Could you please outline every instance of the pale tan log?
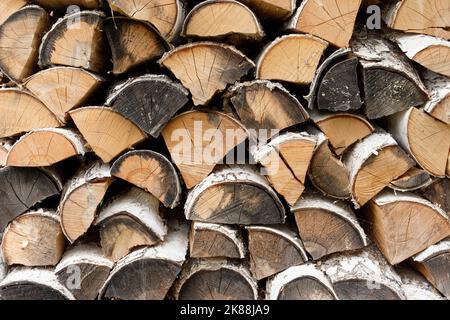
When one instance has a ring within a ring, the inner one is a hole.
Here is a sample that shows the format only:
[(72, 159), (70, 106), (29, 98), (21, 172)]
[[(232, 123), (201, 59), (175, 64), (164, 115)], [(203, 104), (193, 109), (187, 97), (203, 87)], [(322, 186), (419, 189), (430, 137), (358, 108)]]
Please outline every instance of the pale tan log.
[(291, 30), (314, 35), (328, 41), (338, 47), (347, 47), (352, 36), (356, 18), (361, 4), (361, 0), (304, 0), (299, 7), (289, 23), (287, 28)]
[(0, 167), (2, 167), (6, 166), (6, 162), (7, 156), (14, 142), (13, 140), (7, 139), (0, 139)]
[(290, 17), (294, 13), (296, 6), (296, 0), (240, 0), (247, 5), (258, 15), (260, 19), (272, 21), (283, 21)]
[(435, 118), (444, 122), (450, 125), (450, 82), (449, 78), (442, 76), (436, 74), (432, 72), (426, 72), (422, 74), (422, 77), (429, 93), (430, 97), (429, 101), (424, 105), (423, 110)]
[(370, 222), (370, 235), (391, 264), (395, 264), (399, 263), (450, 235), (450, 223), (447, 215), (442, 209), (425, 199), (411, 193), (395, 193), (387, 189), (370, 201), (365, 211), (366, 215), (365, 219)]
[(311, 35), (292, 34), (277, 38), (263, 49), (257, 61), (256, 78), (261, 79), (285, 81), (287, 82), (306, 85), (311, 83), (322, 56), (328, 45), (327, 42)]
[(215, 111), (208, 111), (192, 110), (175, 117), (169, 122), (162, 132), (165, 143), (169, 150), (173, 161), (180, 171), (186, 185), (189, 190), (202, 181), (225, 156), (235, 147), (244, 141), (247, 137), (247, 133), (244, 127), (238, 121), (223, 113)]
[(109, 162), (121, 153), (146, 138), (145, 134), (134, 124), (112, 109), (104, 107), (85, 107), (71, 111), (70, 115), (78, 129), (81, 133), (92, 149), (105, 163)]
[(10, 223), (4, 232), (1, 246), (5, 260), (8, 265), (18, 264), (28, 266), (53, 266), (57, 264), (62, 257), (65, 247), (65, 238), (60, 226), (59, 216), (55, 212), (39, 210), (29, 212), (19, 216)]
[(58, 119), (62, 123), (66, 123), (68, 112), (74, 108), (82, 105), (95, 91), (105, 80), (99, 76), (79, 68), (67, 67), (54, 67), (38, 72), (24, 81), (24, 86), (43, 102), (46, 106)]
[(211, 42), (196, 42), (189, 44), (180, 46), (167, 53), (160, 59), (159, 63), (170, 70), (182, 83), (191, 92), (193, 101), (195, 105), (203, 105), (208, 103), (216, 93), (223, 91), (227, 85), (231, 84), (241, 79), (251, 69), (255, 67), (254, 63), (241, 52), (232, 46)]
[(28, 3), (27, 2), (26, 0), (5, 0), (0, 2), (0, 25), (10, 16)]
[(422, 188), (426, 187), (432, 183), (432, 179), (428, 173), (424, 170), (416, 167), (412, 167), (404, 174), (390, 183), (389, 186), (391, 189), (404, 192), (407, 191), (413, 191)]
[(100, 161), (96, 161), (82, 168), (67, 182), (62, 194), (58, 210), (60, 215), (62, 229), (67, 239), (72, 243), (87, 232), (94, 220), (97, 212), (97, 208), (104, 196), (113, 179), (111, 178), (109, 165), (104, 164)]

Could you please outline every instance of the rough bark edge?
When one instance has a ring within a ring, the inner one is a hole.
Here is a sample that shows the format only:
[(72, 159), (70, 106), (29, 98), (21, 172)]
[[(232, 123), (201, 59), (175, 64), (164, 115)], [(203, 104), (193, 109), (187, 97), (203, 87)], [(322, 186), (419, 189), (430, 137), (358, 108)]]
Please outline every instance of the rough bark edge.
[(423, 262), (441, 254), (450, 252), (450, 238), (447, 238), (431, 246), (417, 254), (412, 257), (412, 260), (415, 262), (423, 263)]
[(428, 179), (422, 183), (418, 185), (408, 188), (399, 187), (393, 183), (398, 180), (398, 179), (391, 182), (388, 186), (391, 189), (395, 191), (403, 192), (407, 192), (414, 191), (419, 189), (424, 188), (432, 184), (433, 183), (433, 179), (431, 177), (426, 171), (422, 169), (428, 176)]
[(401, 279), (401, 286), (407, 300), (445, 300), (441, 294), (426, 280), (421, 276), (410, 269), (402, 268), (397, 268), (396, 271), (399, 275)]
[[(433, 116), (432, 113), (434, 110), (443, 99), (450, 96), (450, 82), (449, 78), (432, 72), (428, 71), (423, 73), (422, 72), (422, 77), (429, 93), (430, 98), (423, 107), (424, 111)], [(450, 124), (450, 113), (447, 116), (447, 123)]]
[(64, 269), (72, 265), (81, 264), (90, 264), (99, 266), (103, 266), (109, 269), (113, 269), (114, 263), (103, 255), (101, 248), (94, 244), (81, 244), (73, 247), (67, 250), (64, 254), (62, 258), (55, 268), (55, 272), (56, 274), (60, 272)]
[(391, 37), (398, 45), (400, 48), (406, 55), (409, 59), (413, 59), (418, 53), (427, 48), (433, 46), (444, 46), (450, 48), (450, 42), (430, 35), (418, 34), (393, 34)]

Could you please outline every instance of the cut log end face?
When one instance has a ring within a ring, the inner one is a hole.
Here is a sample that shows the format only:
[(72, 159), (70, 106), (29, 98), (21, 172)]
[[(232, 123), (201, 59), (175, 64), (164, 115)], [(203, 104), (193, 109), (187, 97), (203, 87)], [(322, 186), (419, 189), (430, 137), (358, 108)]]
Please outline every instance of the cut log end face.
[(48, 286), (43, 285), (35, 283), (31, 281), (26, 282), (22, 282), (15, 284), (7, 286), (0, 287), (0, 296), (2, 300), (28, 300), (32, 301), (41, 300), (67, 300), (67, 297), (60, 292)]
[(448, 266), (450, 263), (450, 252), (443, 252), (439, 254), (431, 257), (422, 262), (414, 262), (416, 267), (444, 296), (448, 298), (450, 297), (450, 274)]
[[(199, 227), (197, 228), (195, 223), (193, 223), (190, 236), (190, 258), (212, 258), (216, 257), (237, 258), (243, 258), (243, 254), (242, 249), (243, 245), (241, 242), (241, 249), (238, 243), (235, 242), (235, 239), (231, 239), (229, 235), (214, 228), (208, 229), (204, 227)], [(222, 226), (221, 228), (226, 228)]]
[(326, 286), (314, 277), (302, 277), (294, 280), (284, 285), (279, 294), (277, 298), (279, 300), (334, 300), (336, 299), (334, 295), (327, 286)]
[(333, 283), (333, 286), (339, 299), (344, 300), (401, 300), (398, 294), (384, 284), (379, 283), (375, 281), (356, 279), (351, 279), (349, 280), (341, 281)]
[(296, 2), (292, 0), (242, 0), (245, 4), (249, 6), (257, 14), (260, 19), (271, 21), (284, 21), (290, 17), (293, 13), (296, 7)]

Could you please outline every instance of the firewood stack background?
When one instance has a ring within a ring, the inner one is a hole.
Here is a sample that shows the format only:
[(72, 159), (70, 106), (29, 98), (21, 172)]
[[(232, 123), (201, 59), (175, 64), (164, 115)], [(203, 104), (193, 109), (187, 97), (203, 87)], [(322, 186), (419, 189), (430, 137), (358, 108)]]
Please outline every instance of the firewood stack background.
[(0, 299), (445, 299), (450, 297), (450, 153), (450, 2), (446, 0), (405, 0), (395, 1), (357, 0), (188, 0), (1, 0), (0, 5), (0, 213), (1, 254), (0, 263)]

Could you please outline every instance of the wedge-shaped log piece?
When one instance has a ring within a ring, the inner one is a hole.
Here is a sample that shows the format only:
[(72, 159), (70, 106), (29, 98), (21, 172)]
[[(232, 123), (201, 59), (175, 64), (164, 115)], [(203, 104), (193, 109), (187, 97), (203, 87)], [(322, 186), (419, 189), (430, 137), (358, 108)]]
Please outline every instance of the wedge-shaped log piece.
[(184, 1), (180, 0), (136, 0), (132, 1), (126, 0), (107, 0), (111, 9), (124, 15), (135, 19), (144, 21), (149, 23), (156, 27), (156, 28), (163, 37), (169, 41), (173, 40), (177, 38), (181, 29), (185, 14)]
[(27, 4), (27, 0), (5, 0), (0, 2), (0, 25), (7, 20), (7, 18), (23, 7)]
[(197, 38), (215, 40), (224, 40), (233, 44), (237, 44), (250, 41), (260, 41), (264, 36), (264, 31), (257, 18), (249, 8), (240, 2), (233, 0), (209, 0), (200, 3), (193, 8), (186, 18), (183, 26), (182, 35), (187, 38)]
[(104, 26), (104, 30), (111, 49), (113, 65), (112, 73), (117, 74), (124, 73), (135, 67), (147, 62), (156, 60), (164, 54), (165, 50), (165, 42), (153, 27), (143, 22), (123, 17), (115, 17), (105, 20)]
[(388, 130), (394, 137), (399, 144), (411, 155), (422, 168), (434, 176), (441, 177), (445, 177), (450, 146), (450, 125), (435, 119), (426, 113), (415, 108), (410, 108), (408, 111), (401, 112), (389, 117)]
[(432, 179), (428, 173), (424, 170), (420, 169), (416, 167), (412, 167), (404, 174), (390, 183), (389, 186), (391, 189), (404, 192), (409, 191), (413, 191), (427, 186), (432, 183)]
[(449, 269), (450, 261), (450, 238), (447, 238), (436, 244), (429, 247), (412, 258), (412, 262), (416, 269), (424, 275), (446, 298), (450, 298), (450, 267)]
[(39, 65), (43, 68), (55, 65), (59, 65), (79, 67), (95, 72), (103, 72), (107, 64), (109, 55), (107, 48), (107, 44), (102, 30), (104, 14), (99, 11), (76, 11), (65, 16), (57, 21), (48, 33), (43, 37), (39, 54)]
[(409, 268), (403, 267), (397, 267), (396, 270), (400, 277), (402, 282), (401, 285), (406, 297), (406, 300), (444, 300), (443, 296), (426, 279), (418, 273), (413, 270)]
[(389, 3), (384, 11), (383, 19), (390, 28), (395, 29), (402, 30), (406, 32), (427, 34), (450, 40), (450, 32), (447, 27), (450, 25), (450, 16), (448, 13), (450, 9), (450, 4), (444, 0), (431, 0), (427, 2), (425, 6), (422, 0), (400, 0)]
[(9, 265), (17, 264), (27, 266), (55, 266), (60, 260), (63, 254), (65, 247), (65, 238), (61, 229), (59, 217), (55, 212), (40, 210), (36, 211), (31, 211), (15, 218), (8, 226), (4, 232), (1, 246), (5, 261)]
[(423, 110), (435, 118), (444, 122), (450, 125), (450, 82), (449, 78), (442, 76), (436, 74), (431, 72), (426, 72), (422, 74), (425, 84), (429, 93), (430, 97), (429, 101), (424, 105)]
[(250, 7), (258, 16), (261, 19), (272, 21), (276, 20), (283, 21), (290, 17), (294, 13), (296, 6), (296, 0), (240, 0), (244, 3)]
[(213, 258), (217, 257), (241, 259), (245, 258), (245, 247), (243, 242), (243, 238), (239, 229), (235, 227), (231, 226), (207, 223), (194, 221), (191, 225), (189, 241), (190, 247), (190, 258)]
[(350, 197), (350, 183), (349, 172), (348, 170), (337, 156), (330, 150), (328, 138), (321, 132), (315, 128), (309, 127), (307, 132), (314, 135), (317, 141), (315, 150), (311, 160), (308, 175), (313, 185), (325, 195), (340, 199), (346, 199)]
[(338, 299), (331, 283), (327, 276), (321, 270), (311, 263), (307, 263), (297, 266), (293, 266), (269, 278), (266, 285), (266, 300), (336, 300)]
[[(62, 285), (69, 289), (69, 290), (77, 300), (92, 300), (96, 299), (108, 276), (113, 266), (113, 262), (104, 256), (100, 247), (94, 243), (88, 243), (84, 244), (78, 244), (66, 251), (61, 260), (55, 268), (55, 274)], [(79, 278), (74, 277), (74, 275), (79, 275)]]
[(23, 90), (12, 88), (7, 89), (0, 89), (0, 113), (2, 116), (0, 130), (0, 137), (7, 137), (15, 135), (35, 129), (42, 128), (59, 127), (60, 125), (56, 118), (46, 107), (42, 102), (32, 95)]
[(129, 191), (110, 200), (101, 210), (95, 222), (95, 224), (100, 226), (101, 245), (105, 255), (115, 261), (117, 261), (127, 255), (133, 249), (138, 246), (151, 246), (163, 241), (167, 232), (167, 227), (159, 212), (159, 202), (157, 198), (142, 190), (133, 187)]
[(27, 6), (15, 12), (0, 25), (0, 46), (1, 50), (0, 59), (0, 70), (11, 79), (15, 81), (20, 82), (27, 77), (34, 73), (37, 68), (38, 55), (40, 42), (44, 33), (48, 27), (49, 19), (48, 15), (45, 10), (38, 6)]
[(6, 161), (6, 165), (20, 167), (43, 167), (50, 166), (71, 157), (78, 156), (83, 156), (87, 151), (84, 139), (76, 132), (70, 129), (52, 128), (47, 129), (40, 129), (34, 130), (21, 137), (10, 149)]
[(87, 100), (104, 81), (103, 78), (94, 74), (79, 68), (67, 67), (53, 67), (39, 72), (25, 80), (24, 86), (43, 102), (46, 106), (58, 119), (62, 123), (66, 123), (68, 111), (80, 106)]
[(153, 151), (147, 150), (139, 150), (126, 153), (115, 161), (111, 169), (111, 174), (145, 190), (149, 192), (159, 199), (167, 208), (174, 208), (179, 204), (182, 190), (178, 174), (172, 163), (163, 155)]
[(36, 168), (25, 168), (5, 167), (0, 170), (0, 234), (2, 233), (9, 222), (19, 215), (23, 213), (38, 203), (50, 197), (58, 194), (61, 190), (60, 186), (51, 176)]
[(191, 92), (193, 101), (195, 105), (205, 105), (212, 99), (215, 94), (224, 90), (226, 86), (240, 80), (251, 69), (255, 67), (254, 63), (241, 52), (231, 46), (212, 42), (197, 42), (178, 47), (165, 54), (160, 61), (161, 65), (169, 69), (182, 83)]
[(363, 117), (358, 115), (347, 113), (333, 113), (319, 114), (311, 111), (311, 116), (315, 123), (328, 139), (336, 155), (340, 156), (349, 146), (371, 134), (374, 130), (374, 127)]
[(102, 3), (102, 0), (30, 0), (46, 8), (55, 9), (64, 9), (68, 8), (72, 5), (78, 6), (81, 7), (88, 9), (96, 9), (100, 7)]
[(227, 99), (232, 105), (239, 119), (247, 129), (257, 131), (263, 129), (268, 131), (268, 138), (272, 138), (272, 131), (282, 130), (291, 126), (305, 122), (309, 118), (308, 114), (299, 101), (292, 95), (280, 84), (264, 80), (256, 80), (237, 84), (230, 88), (227, 94)]
[(427, 199), (433, 203), (437, 204), (439, 206), (450, 216), (450, 193), (447, 191), (450, 190), (450, 178), (445, 178), (441, 179), (437, 178), (432, 183), (421, 190), (421, 194)]
[(251, 225), (256, 224), (279, 224), (284, 223), (285, 217), (284, 209), (277, 195), (269, 185), (266, 179), (249, 167), (230, 167), (218, 171), (210, 175), (192, 190), (189, 194), (185, 204), (185, 215), (188, 220), (200, 221), (213, 223)]
[(277, 192), (281, 194), (291, 206), (295, 204), (304, 190), (305, 179), (310, 162), (312, 158), (316, 141), (314, 137), (305, 134), (289, 132), (276, 137), (269, 143), (253, 150), (252, 154), (256, 161), (262, 164), (266, 170), (265, 174), (270, 182)]
[(134, 124), (112, 109), (103, 107), (84, 107), (70, 112), (70, 115), (78, 129), (95, 153), (106, 163), (110, 161), (126, 150), (146, 138), (145, 134)]
[(394, 180), (401, 176), (414, 166), (414, 161), (410, 159), (406, 153), (399, 147), (394, 139), (388, 133), (382, 132), (375, 132), (353, 146), (344, 156), (344, 162), (350, 173), (350, 179), (352, 199), (356, 209), (363, 205), (371, 199)]
[(391, 264), (395, 264), (399, 263), (450, 235), (450, 222), (447, 215), (441, 208), (425, 199), (411, 193), (396, 193), (386, 190), (370, 201), (365, 211), (366, 215), (366, 220), (370, 221), (370, 235)]
[(146, 75), (135, 78), (133, 78), (120, 85), (115, 88), (108, 98), (106, 104), (140, 127), (141, 129), (155, 138), (159, 136), (162, 130), (173, 116), (189, 101), (188, 97), (189, 93), (184, 87), (165, 76), (161, 75)]
[(192, 110), (177, 116), (171, 120), (162, 132), (165, 143), (171, 154), (172, 159), (178, 168), (188, 189), (192, 188), (202, 181), (213, 169), (218, 163), (223, 161), (224, 157), (232, 150), (247, 138), (247, 133), (243, 125), (233, 118), (223, 113), (214, 111), (202, 111)]
[(243, 265), (220, 259), (209, 259), (199, 260), (195, 259), (190, 261), (184, 266), (179, 278), (175, 284), (174, 289), (175, 299), (181, 300), (257, 300), (258, 296), (258, 290), (257, 283), (251, 276), (247, 268)]
[(51, 268), (37, 268), (15, 267), (8, 274), (0, 283), (0, 299), (5, 300), (75, 300), (75, 298), (67, 288), (60, 284), (53, 271)]
[(257, 62), (256, 78), (261, 79), (276, 80), (288, 82), (296, 84), (302, 84), (306, 85), (311, 83), (322, 56), (328, 45), (327, 42), (311, 35), (290, 34), (276, 39), (264, 48)]
[(399, 276), (392, 267), (385, 260), (383, 256), (374, 245), (361, 251), (331, 256), (328, 260), (322, 261), (319, 267), (331, 280), (334, 289), (339, 299), (346, 300), (403, 300), (406, 298), (401, 285), (401, 280)]
[(300, 237), (307, 252), (316, 260), (333, 253), (355, 250), (367, 246), (368, 240), (354, 213), (349, 206), (342, 202), (338, 202), (333, 199), (318, 195), (308, 195), (301, 198), (295, 206), (291, 209), (294, 214)]
[(420, 78), (411, 63), (398, 47), (390, 42), (375, 35), (370, 34), (366, 36), (357, 35), (352, 42), (352, 48), (354, 53), (360, 58), (360, 62), (363, 68), (363, 80), (365, 96), (365, 114), (370, 119), (375, 119), (394, 114), (412, 107), (421, 105), (428, 100), (427, 92)]
[(296, 232), (284, 225), (276, 226), (247, 226), (248, 236), (248, 248), (250, 260), (250, 270), (253, 276), (258, 280), (271, 276), (288, 268), (289, 267), (301, 264), (308, 260), (304, 247)]
[(360, 0), (342, 0), (338, 1), (332, 0), (304, 0), (301, 4), (292, 18), (288, 25), (288, 29), (295, 31), (311, 34), (326, 40), (334, 45), (338, 47), (347, 47), (352, 36), (356, 18), (362, 1)]
[(186, 258), (188, 247), (188, 229), (187, 225), (177, 224), (174, 220), (165, 241), (156, 246), (139, 249), (131, 253), (116, 263), (100, 293), (100, 297), (108, 299), (135, 300), (161, 300), (165, 298), (168, 292), (181, 270), (183, 264)]
[(62, 194), (58, 210), (60, 215), (62, 229), (67, 239), (71, 242), (73, 242), (86, 233), (94, 221), (97, 211), (97, 207), (101, 202), (109, 186), (112, 182), (109, 165), (104, 164), (100, 161), (95, 161), (82, 168), (67, 182)]

